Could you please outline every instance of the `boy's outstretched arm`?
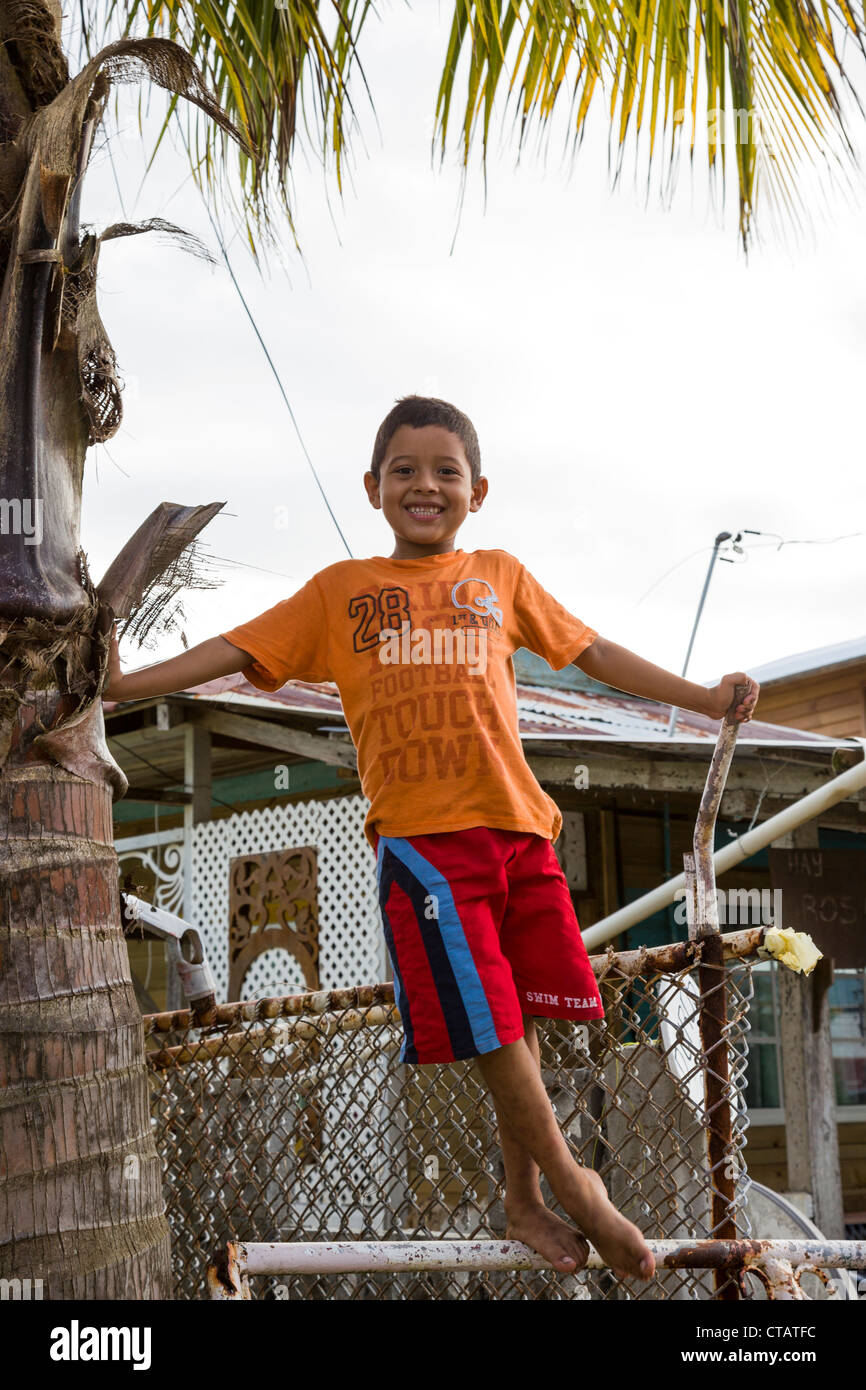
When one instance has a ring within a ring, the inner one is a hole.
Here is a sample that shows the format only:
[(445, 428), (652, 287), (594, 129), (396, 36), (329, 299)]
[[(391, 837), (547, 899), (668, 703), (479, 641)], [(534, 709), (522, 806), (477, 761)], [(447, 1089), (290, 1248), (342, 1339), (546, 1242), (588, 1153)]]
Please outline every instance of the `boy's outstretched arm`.
[(128, 701), (177, 692), (221, 676), (237, 672), (252, 663), (253, 657), (219, 636), (206, 640), (175, 657), (123, 674), (120, 665), (117, 640), (113, 634), (109, 658), (109, 681), (102, 693), (104, 700)]
[(625, 648), (599, 636), (573, 663), (588, 675), (619, 690), (696, 712), (714, 719), (722, 719), (731, 705), (737, 684), (746, 686), (749, 692), (734, 712), (738, 721), (744, 722), (752, 717), (760, 688), (757, 682), (742, 672), (729, 673), (713, 688), (707, 688), (689, 681), (647, 661)]

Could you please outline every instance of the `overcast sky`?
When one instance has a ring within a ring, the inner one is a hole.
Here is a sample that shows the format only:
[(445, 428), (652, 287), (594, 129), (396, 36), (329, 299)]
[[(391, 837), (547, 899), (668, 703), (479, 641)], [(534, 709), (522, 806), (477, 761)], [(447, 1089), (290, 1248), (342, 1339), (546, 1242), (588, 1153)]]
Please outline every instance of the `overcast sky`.
[[(772, 237), (746, 261), (737, 246), (735, 188), (724, 219), (711, 207), (704, 168), (684, 166), (673, 208), (664, 209), (629, 177), (611, 193), (604, 128), (591, 129), (571, 176), (556, 155), (491, 158), (486, 203), (476, 162), (453, 247), (460, 183), (457, 150), (444, 169), (431, 167), (430, 136), (450, 6), (389, 4), (366, 32), (361, 56), (375, 97), (378, 124), (356, 89), (363, 141), (356, 140), (351, 188), (327, 203), (321, 171), (297, 161), (295, 183), (303, 264), (285, 237), (287, 266), (261, 278), (239, 239), (229, 248), (232, 262), (287, 391), (307, 447), (354, 556), (390, 553), (394, 542), (381, 513), (370, 508), (362, 482), (377, 427), (397, 397), (413, 391), (445, 397), (470, 414), (477, 428), (490, 489), (481, 512), (469, 517), (455, 544), (466, 550), (500, 547), (516, 555), (556, 598), (604, 635), (671, 669), (680, 670), (714, 535), (747, 527), (801, 542), (866, 530), (863, 399), (866, 292), (861, 271), (866, 220), (862, 189), (816, 216), (812, 232), (784, 245)], [(225, 267), (211, 267), (150, 235), (106, 243), (100, 257), (100, 309), (127, 383), (124, 423), (115, 438), (89, 454), (81, 535), (96, 578), (156, 503), (227, 502), (205, 534), (224, 581), (218, 591), (189, 594), (186, 633), (191, 644), (252, 616), (293, 592), (318, 570), (347, 556)], [(689, 675), (701, 680), (863, 634), (866, 537), (825, 545), (785, 545), (750, 536), (747, 561), (717, 566)], [(143, 148), (130, 102), (111, 147), (120, 193), (103, 144), (88, 175), (84, 218), (102, 226), (126, 216), (163, 215), (217, 245), (181, 154), (164, 144), (140, 194)], [(176, 638), (152, 653), (124, 650), (124, 665), (134, 667), (179, 649)]]

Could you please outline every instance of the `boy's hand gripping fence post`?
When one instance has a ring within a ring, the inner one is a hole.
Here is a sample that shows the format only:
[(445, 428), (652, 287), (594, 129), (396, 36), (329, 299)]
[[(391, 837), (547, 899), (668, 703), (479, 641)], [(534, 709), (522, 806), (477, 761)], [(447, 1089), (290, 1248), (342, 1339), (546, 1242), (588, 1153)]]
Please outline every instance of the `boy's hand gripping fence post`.
[[(727, 1036), (726, 973), (720, 928), (714, 866), (714, 836), (717, 817), (740, 726), (733, 713), (744, 698), (749, 687), (737, 685), (732, 703), (722, 722), (700, 804), (693, 840), (694, 855), (684, 854), (689, 937), (700, 945), (698, 1022), (704, 1062), (705, 1114), (708, 1165), (711, 1178), (711, 1229), (715, 1240), (735, 1241), (738, 1237), (734, 1214), (738, 1165), (736, 1151), (732, 1143), (731, 1082)], [(714, 1275), (718, 1298), (728, 1300), (739, 1298), (739, 1287), (717, 1268)]]

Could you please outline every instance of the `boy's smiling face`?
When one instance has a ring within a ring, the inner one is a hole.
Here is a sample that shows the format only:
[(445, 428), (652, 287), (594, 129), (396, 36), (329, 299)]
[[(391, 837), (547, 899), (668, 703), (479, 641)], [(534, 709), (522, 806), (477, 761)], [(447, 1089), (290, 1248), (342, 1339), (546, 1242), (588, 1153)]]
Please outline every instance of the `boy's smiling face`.
[(402, 424), (392, 436), (381, 464), (379, 484), (370, 470), (364, 476), (365, 487), (372, 505), (383, 512), (395, 536), (394, 559), (416, 558), (454, 550), (454, 537), (468, 513), (479, 509), (488, 489), (487, 480), (482, 477), (473, 485), (471, 478), (471, 469), (459, 437), (441, 426), (429, 425), (418, 428)]

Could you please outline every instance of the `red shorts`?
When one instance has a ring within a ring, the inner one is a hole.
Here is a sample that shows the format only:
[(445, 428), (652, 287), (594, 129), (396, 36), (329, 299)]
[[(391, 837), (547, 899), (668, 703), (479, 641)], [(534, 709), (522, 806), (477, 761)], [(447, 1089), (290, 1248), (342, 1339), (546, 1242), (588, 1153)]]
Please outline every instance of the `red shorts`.
[(566, 882), (550, 841), (538, 834), (482, 827), (403, 838), (376, 835), (379, 904), (394, 977), (395, 995), (405, 1034), (399, 1060), (419, 1063), (456, 1061), (485, 1053), (524, 1037), (524, 1014), (581, 1021), (603, 1017), (603, 1008)]

